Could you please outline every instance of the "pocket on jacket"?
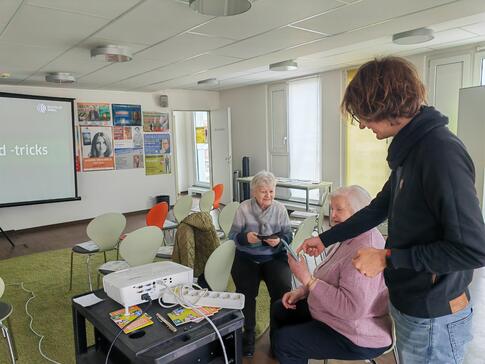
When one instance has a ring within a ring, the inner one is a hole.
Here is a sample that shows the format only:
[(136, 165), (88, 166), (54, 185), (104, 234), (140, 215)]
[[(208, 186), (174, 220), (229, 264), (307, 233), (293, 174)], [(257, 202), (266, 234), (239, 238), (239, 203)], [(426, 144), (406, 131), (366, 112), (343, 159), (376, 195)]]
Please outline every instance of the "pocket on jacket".
[(457, 364), (461, 364), (464, 358), (465, 350), (465, 344), (469, 342), (474, 338), (471, 332), (472, 319), (473, 315), (473, 309), (470, 309), (469, 315), (447, 325), (449, 336), (454, 358)]

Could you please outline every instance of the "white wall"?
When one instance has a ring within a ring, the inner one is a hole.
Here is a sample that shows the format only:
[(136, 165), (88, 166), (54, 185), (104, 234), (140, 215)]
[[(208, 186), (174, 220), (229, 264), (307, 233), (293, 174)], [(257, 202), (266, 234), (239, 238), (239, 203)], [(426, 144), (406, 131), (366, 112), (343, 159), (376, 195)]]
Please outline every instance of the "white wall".
[(242, 157), (246, 156), (250, 157), (250, 173), (254, 174), (261, 170), (268, 168), (267, 141), (267, 85), (256, 85), (222, 91), (220, 95), (220, 102), (221, 108), (231, 107), (232, 131), (233, 168), (242, 170)]
[[(175, 201), (175, 174), (165, 175), (145, 176), (145, 169), (130, 169), (128, 170), (97, 171), (78, 173), (78, 189), (81, 201), (4, 208), (0, 208), (0, 226), (6, 230), (28, 228), (84, 219), (92, 218), (102, 213), (112, 211), (127, 212), (147, 209), (153, 205), (153, 199), (155, 195), (166, 194), (170, 195), (171, 201)], [(66, 89), (58, 88), (36, 87), (25, 87), (1, 85), (0, 91), (25, 94), (60, 97), (71, 97), (83, 102), (98, 102), (142, 104), (142, 111), (161, 111), (158, 100), (159, 94), (94, 90)], [(219, 94), (215, 92), (175, 90), (168, 90), (162, 93), (168, 95), (170, 109), (219, 109)]]
[(177, 177), (178, 193), (187, 191), (189, 187), (193, 185), (194, 181), (194, 160), (192, 126), (192, 112), (186, 112), (174, 111), (175, 128), (176, 132), (177, 160)]

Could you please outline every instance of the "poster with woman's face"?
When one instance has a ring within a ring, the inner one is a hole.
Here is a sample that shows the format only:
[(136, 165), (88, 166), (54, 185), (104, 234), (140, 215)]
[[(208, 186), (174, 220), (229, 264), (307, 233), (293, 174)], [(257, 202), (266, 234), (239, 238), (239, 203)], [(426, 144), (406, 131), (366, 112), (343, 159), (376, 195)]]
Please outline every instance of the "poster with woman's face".
[(114, 160), (113, 137), (112, 127), (81, 127), (82, 164), (83, 166), (83, 171), (114, 169)]

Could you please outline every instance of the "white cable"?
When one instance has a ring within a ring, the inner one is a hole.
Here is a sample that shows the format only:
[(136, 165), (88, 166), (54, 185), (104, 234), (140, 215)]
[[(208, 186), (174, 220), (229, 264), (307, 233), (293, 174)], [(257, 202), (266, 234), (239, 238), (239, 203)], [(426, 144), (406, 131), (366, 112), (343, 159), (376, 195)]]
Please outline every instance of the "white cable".
[(32, 332), (38, 337), (40, 338), (38, 344), (38, 349), (41, 356), (50, 362), (56, 364), (62, 364), (50, 358), (45, 354), (43, 353), (42, 348), (42, 342), (45, 336), (38, 333), (34, 330), (32, 326), (33, 324), (33, 317), (28, 310), (28, 306), (30, 302), (31, 301), (36, 298), (36, 296), (34, 292), (25, 288), (23, 282), (19, 283), (11, 283), (6, 285), (9, 286), (18, 286), (23, 290), (31, 294), (31, 296), (26, 302), (24, 307), (26, 313), (30, 319), (29, 327)]
[[(221, 335), (219, 331), (216, 326), (210, 318), (205, 314), (195, 305), (198, 300), (193, 303), (184, 300), (179, 292), (176, 292), (177, 288), (180, 292), (186, 287), (190, 289), (194, 286), (204, 291), (209, 291), (206, 289), (202, 289), (199, 285), (195, 284), (189, 285), (184, 284), (184, 285), (174, 287), (174, 289), (168, 286), (167, 287), (164, 283), (160, 283), (164, 286), (164, 290), (168, 289), (182, 307), (192, 309), (202, 316), (207, 320), (214, 330), (221, 344), (224, 356), (225, 364), (229, 364), (226, 349)], [(161, 303), (161, 299), (162, 293), (158, 301), (161, 307), (168, 308)], [(174, 307), (173, 305), (169, 307)]]

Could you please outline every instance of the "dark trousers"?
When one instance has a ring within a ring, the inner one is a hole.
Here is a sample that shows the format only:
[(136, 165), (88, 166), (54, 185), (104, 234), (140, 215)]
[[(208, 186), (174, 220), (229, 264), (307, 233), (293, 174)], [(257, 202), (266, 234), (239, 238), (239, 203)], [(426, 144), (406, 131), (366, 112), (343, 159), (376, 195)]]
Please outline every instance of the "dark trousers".
[(308, 359), (328, 359), (351, 360), (363, 360), (376, 358), (389, 348), (369, 348), (361, 347), (356, 345), (346, 337), (331, 328), (325, 324), (312, 318), (308, 306), (306, 299), (298, 302), (295, 310), (287, 309), (282, 305), (281, 301), (275, 302), (271, 308), (272, 327), (271, 336), (271, 344), (273, 352), (281, 364), (307, 364)]
[(243, 309), (243, 313), (245, 317), (244, 327), (247, 332), (254, 331), (256, 324), (255, 320), (256, 300), (259, 290), (260, 281), (263, 280), (267, 286), (272, 304), (282, 297), (283, 294), (291, 290), (291, 272), (288, 265), (286, 253), (279, 255), (267, 262), (261, 263), (257, 263), (247, 258), (236, 254), (231, 273), (236, 287), (236, 291), (245, 295), (245, 305)]

